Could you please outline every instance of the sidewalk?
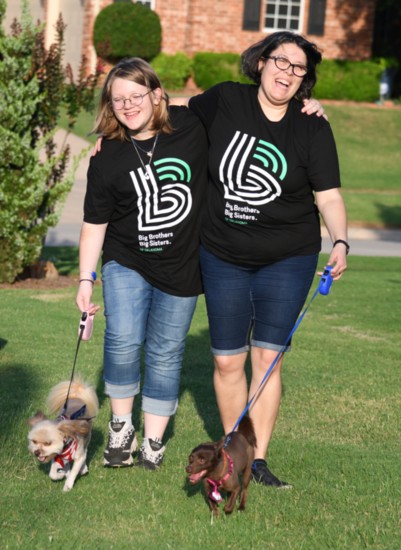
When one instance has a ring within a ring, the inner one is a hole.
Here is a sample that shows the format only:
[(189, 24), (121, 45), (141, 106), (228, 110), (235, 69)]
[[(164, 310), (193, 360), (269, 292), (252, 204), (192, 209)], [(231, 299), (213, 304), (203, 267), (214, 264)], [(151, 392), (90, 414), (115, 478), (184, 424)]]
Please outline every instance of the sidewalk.
[[(71, 155), (72, 157), (78, 154), (83, 150), (89, 147), (91, 148), (80, 163), (75, 176), (75, 182), (62, 209), (62, 213), (57, 227), (49, 229), (45, 242), (45, 246), (77, 246), (79, 242), (79, 238), (83, 215), (83, 205), (86, 189), (86, 179), (92, 147), (90, 143), (70, 133), (67, 140), (71, 148)], [(56, 135), (56, 140), (60, 145), (65, 138), (66, 132), (60, 129)]]
[[(46, 246), (77, 246), (79, 242), (79, 237), (83, 214), (83, 204), (86, 187), (86, 175), (91, 153), (91, 148), (80, 163), (77, 171), (74, 185), (64, 205), (61, 217), (57, 226), (49, 231), (45, 242)], [(350, 254), (364, 256), (380, 256), (401, 257), (401, 230), (379, 230), (350, 227), (349, 232), (349, 240), (351, 248)], [(70, 145), (73, 156), (89, 146), (88, 142), (74, 135), (69, 135), (67, 141)], [(331, 242), (324, 227), (321, 235), (323, 235), (322, 252), (329, 253), (331, 249)], [(56, 136), (59, 143), (64, 139), (65, 131), (59, 131)]]

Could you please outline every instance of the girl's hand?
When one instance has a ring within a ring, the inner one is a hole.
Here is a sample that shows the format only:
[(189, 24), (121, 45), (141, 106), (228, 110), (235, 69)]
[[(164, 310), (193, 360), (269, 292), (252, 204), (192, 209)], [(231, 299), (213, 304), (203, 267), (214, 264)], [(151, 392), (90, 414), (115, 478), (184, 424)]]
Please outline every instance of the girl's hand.
[(318, 100), (311, 98), (313, 99), (307, 99), (303, 100), (304, 106), (301, 111), (302, 112), (308, 115), (314, 114), (319, 117), (323, 116), (327, 121), (329, 119), (328, 118), (324, 111), (323, 107)]

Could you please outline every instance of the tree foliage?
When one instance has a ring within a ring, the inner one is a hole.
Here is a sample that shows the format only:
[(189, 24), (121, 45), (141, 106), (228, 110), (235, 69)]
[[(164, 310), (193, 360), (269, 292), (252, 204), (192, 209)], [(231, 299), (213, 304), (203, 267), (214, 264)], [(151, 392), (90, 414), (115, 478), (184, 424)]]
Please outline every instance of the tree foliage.
[[(65, 26), (60, 15), (56, 28), (56, 39), (49, 49), (45, 48), (44, 29), (43, 25), (34, 25), (28, 7), (28, 2), (23, 0), (21, 21), (14, 20), (9, 35), (0, 30), (0, 282), (13, 282), (23, 269), (39, 259), (48, 229), (56, 225), (59, 218), (59, 208), (71, 188), (78, 159), (72, 159), (71, 163), (69, 146), (64, 144), (58, 152), (54, 139), (61, 108), (65, 107), (69, 121), (69, 128), (73, 127), (81, 108), (90, 109), (93, 104), (93, 98), (97, 75), (84, 76), (86, 62), (83, 58), (76, 83), (70, 67), (63, 68), (63, 47)], [(5, 12), (5, 0), (0, 0), (0, 24)]]
[(98, 56), (107, 61), (114, 63), (126, 57), (140, 57), (149, 61), (159, 53), (161, 48), (161, 26), (159, 16), (153, 11), (139, 3), (126, 2), (119, 2), (111, 4), (100, 11), (95, 21), (93, 42)]

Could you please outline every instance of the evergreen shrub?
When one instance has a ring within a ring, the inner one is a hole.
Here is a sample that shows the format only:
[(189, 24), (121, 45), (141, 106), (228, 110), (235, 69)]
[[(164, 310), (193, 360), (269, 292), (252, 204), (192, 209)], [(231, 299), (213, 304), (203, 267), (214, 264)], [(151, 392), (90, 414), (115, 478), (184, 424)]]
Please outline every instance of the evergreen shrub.
[(194, 79), (197, 86), (202, 89), (207, 89), (214, 85), (224, 81), (232, 81), (236, 82), (249, 83), (249, 79), (242, 74), (240, 69), (241, 59), (239, 54), (231, 53), (221, 53), (201, 52), (196, 54), (193, 59), (193, 63)]
[(318, 80), (313, 92), (313, 96), (319, 99), (348, 100), (359, 102), (372, 102), (378, 99), (379, 93), (379, 83), (383, 68), (381, 64), (375, 61), (356, 61), (334, 60), (322, 60), (317, 70)]
[(178, 53), (174, 55), (169, 55), (161, 53), (152, 60), (152, 66), (158, 75), (164, 87), (168, 90), (179, 90), (185, 87), (186, 83), (192, 72), (192, 61), (185, 53)]
[(56, 225), (59, 218), (59, 207), (72, 187), (77, 160), (67, 172), (70, 155), (69, 146), (64, 144), (57, 152), (54, 136), (62, 106), (66, 107), (69, 128), (73, 127), (81, 107), (90, 108), (93, 104), (93, 94), (97, 79), (96, 75), (85, 76), (85, 60), (83, 60), (77, 83), (74, 81), (71, 69), (65, 70), (62, 64), (65, 25), (60, 17), (56, 26), (56, 40), (49, 49), (45, 48), (44, 27), (32, 23), (27, 0), (23, 1), (21, 22), (13, 21), (10, 36), (3, 33), (1, 24), (5, 11), (5, 0), (0, 0), (0, 227), (0, 282), (13, 282), (22, 271), (39, 259), (48, 229)]
[(127, 57), (140, 57), (149, 61), (160, 52), (162, 31), (159, 16), (153, 11), (142, 4), (129, 2), (119, 2), (111, 4), (100, 11), (95, 21), (93, 37), (93, 41), (96, 52), (99, 57), (113, 64)]

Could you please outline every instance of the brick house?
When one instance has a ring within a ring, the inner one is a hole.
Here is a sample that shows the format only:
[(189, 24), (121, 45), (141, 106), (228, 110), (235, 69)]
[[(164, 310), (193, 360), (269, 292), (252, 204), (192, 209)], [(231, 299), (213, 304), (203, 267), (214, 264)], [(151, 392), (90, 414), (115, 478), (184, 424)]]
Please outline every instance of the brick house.
[[(162, 51), (170, 55), (180, 51), (191, 55), (199, 51), (228, 52), (240, 53), (251, 44), (261, 39), (267, 34), (278, 30), (289, 29), (302, 34), (317, 44), (326, 58), (362, 60), (370, 58), (373, 38), (375, 6), (375, 0), (148, 0), (137, 0), (155, 10), (159, 16), (163, 30), (162, 41)], [(117, 0), (29, 0), (33, 17), (46, 22), (46, 39), (48, 44), (52, 42), (55, 22), (60, 11), (67, 25), (65, 58), (76, 69), (83, 53), (89, 58), (93, 69), (96, 62), (96, 54), (92, 45), (92, 32), (95, 19), (100, 10)], [(6, 26), (10, 23), (13, 17), (19, 17), (21, 0), (8, 0)]]

